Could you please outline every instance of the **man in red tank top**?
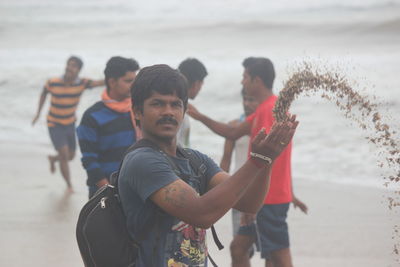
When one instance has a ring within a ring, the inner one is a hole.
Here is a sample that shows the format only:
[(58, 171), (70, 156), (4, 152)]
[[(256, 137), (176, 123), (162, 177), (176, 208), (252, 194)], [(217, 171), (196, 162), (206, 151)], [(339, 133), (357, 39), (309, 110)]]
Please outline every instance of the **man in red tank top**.
[[(258, 213), (256, 218), (261, 247), (261, 257), (266, 260), (266, 266), (281, 267), (291, 267), (292, 263), (289, 245), (289, 240), (288, 227), (286, 221), (288, 211), (290, 203), (293, 203), (295, 207), (299, 207), (303, 212), (307, 213), (307, 206), (295, 197), (292, 192), (291, 173), (291, 143), (289, 143), (285, 149), (275, 161), (272, 168), (269, 189), (262, 208)], [(244, 135), (250, 134), (253, 139), (260, 129), (265, 128), (267, 133), (269, 132), (274, 123), (273, 110), (277, 97), (272, 90), (275, 77), (274, 67), (271, 61), (266, 58), (259, 58), (251, 57), (244, 60), (243, 64), (244, 70), (242, 84), (248, 94), (260, 100), (260, 104), (255, 112), (251, 115), (247, 117), (245, 121), (236, 126), (229, 125), (215, 121), (197, 111), (192, 105), (188, 108), (188, 114), (200, 121), (216, 133), (226, 138), (235, 140)], [(247, 240), (243, 239), (243, 242), (234, 244), (236, 247), (234, 249), (241, 257), (233, 258), (232, 266), (250, 266), (248, 255), (248, 249), (254, 240)]]

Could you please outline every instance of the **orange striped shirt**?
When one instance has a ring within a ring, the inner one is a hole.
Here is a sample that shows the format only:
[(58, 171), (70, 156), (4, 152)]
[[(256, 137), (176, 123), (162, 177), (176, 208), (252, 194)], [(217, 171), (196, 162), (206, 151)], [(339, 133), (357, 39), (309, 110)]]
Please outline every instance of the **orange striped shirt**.
[(53, 78), (48, 80), (44, 88), (51, 94), (51, 99), (49, 112), (47, 117), (47, 121), (48, 127), (54, 127), (56, 124), (67, 125), (73, 124), (76, 120), (75, 112), (79, 103), (82, 92), (86, 89), (91, 87), (92, 80), (87, 79), (83, 78), (79, 78), (71, 85), (66, 85), (63, 78)]

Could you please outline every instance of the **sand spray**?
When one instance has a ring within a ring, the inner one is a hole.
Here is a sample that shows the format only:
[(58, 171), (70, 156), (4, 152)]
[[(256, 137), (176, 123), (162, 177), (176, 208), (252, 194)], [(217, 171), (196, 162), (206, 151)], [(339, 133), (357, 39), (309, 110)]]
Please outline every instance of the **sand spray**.
[[(308, 96), (318, 94), (323, 98), (332, 102), (343, 112), (345, 117), (350, 119), (367, 132), (366, 139), (375, 146), (378, 157), (377, 164), (382, 170), (382, 176), (385, 186), (393, 185), (396, 188), (392, 195), (387, 197), (389, 209), (396, 213), (395, 208), (400, 207), (400, 189), (397, 189), (400, 182), (400, 145), (396, 139), (397, 132), (391, 129), (392, 127), (384, 121), (386, 117), (381, 114), (378, 110), (378, 104), (374, 103), (374, 99), (360, 94), (353, 89), (348, 79), (337, 71), (327, 70), (322, 71), (317, 69), (312, 63), (302, 62), (284, 84), (284, 88), (281, 90), (273, 111), (276, 120), (279, 122), (286, 120), (292, 102), (300, 95)], [(394, 225), (393, 234), (394, 245), (393, 252), (400, 257), (400, 225)]]

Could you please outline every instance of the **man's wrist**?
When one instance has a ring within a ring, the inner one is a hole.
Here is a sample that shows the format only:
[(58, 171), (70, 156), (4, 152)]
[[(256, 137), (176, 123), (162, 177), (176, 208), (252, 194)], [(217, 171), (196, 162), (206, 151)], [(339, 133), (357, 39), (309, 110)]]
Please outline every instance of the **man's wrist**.
[(197, 120), (205, 124), (207, 120), (210, 120), (207, 116), (201, 113), (199, 113)]
[(261, 160), (251, 157), (250, 156), (249, 161), (258, 168), (260, 169), (266, 167), (267, 165)]
[(270, 165), (273, 163), (272, 157), (271, 159), (270, 157), (254, 152), (250, 152), (250, 155), (252, 159), (258, 159), (264, 161), (265, 164)]

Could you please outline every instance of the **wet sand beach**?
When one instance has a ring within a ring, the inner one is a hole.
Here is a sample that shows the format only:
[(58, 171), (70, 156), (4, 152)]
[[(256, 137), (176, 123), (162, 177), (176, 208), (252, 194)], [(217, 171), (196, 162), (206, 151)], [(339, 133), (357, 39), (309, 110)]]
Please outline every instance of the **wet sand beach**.
[[(53, 266), (64, 267), (83, 266), (75, 239), (75, 228), (78, 212), (87, 199), (87, 190), (85, 184), (85, 173), (81, 167), (78, 154), (71, 166), (75, 194), (66, 194), (64, 184), (59, 173), (53, 175), (49, 173), (46, 155), (52, 151), (51, 145), (39, 145), (0, 143), (1, 159), (0, 165), (2, 185), (0, 217), (0, 251), (0, 266), (15, 267), (27, 266), (48, 267)], [(304, 215), (298, 210), (291, 209), (289, 213), (289, 223), (294, 264), (299, 267), (342, 266), (357, 267), (398, 266), (392, 253), (392, 226), (399, 219), (399, 215), (388, 211), (385, 189), (328, 183), (294, 178), (296, 194), (309, 205), (309, 215)], [(208, 233), (210, 253), (220, 266), (230, 266), (229, 247), (232, 228), (229, 213), (216, 224), (219, 236), (225, 246), (224, 250), (218, 251), (212, 240), (211, 233)], [(252, 260), (253, 266), (264, 266), (257, 253)]]

